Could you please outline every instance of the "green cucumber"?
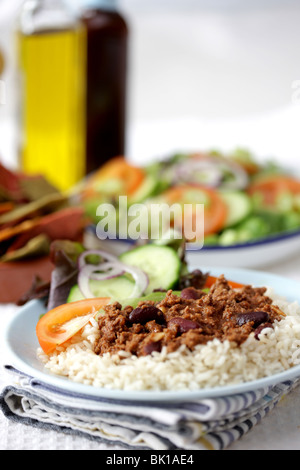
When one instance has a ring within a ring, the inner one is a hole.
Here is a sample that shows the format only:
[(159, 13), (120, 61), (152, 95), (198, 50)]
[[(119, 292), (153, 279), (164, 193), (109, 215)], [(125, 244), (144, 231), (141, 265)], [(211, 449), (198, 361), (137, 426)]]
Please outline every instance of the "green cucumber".
[(244, 220), (249, 216), (253, 209), (252, 205), (251, 200), (248, 195), (242, 192), (234, 191), (221, 191), (220, 194), (222, 198), (225, 202), (228, 208), (228, 213), (225, 228), (231, 227), (236, 225)]
[(156, 194), (156, 191), (159, 186), (159, 181), (154, 175), (150, 174), (148, 174), (140, 187), (130, 198), (129, 196), (129, 204), (135, 204), (140, 203), (145, 201), (151, 197)]
[(144, 271), (148, 276), (149, 280), (149, 284), (145, 293), (146, 295), (151, 293), (157, 289), (173, 289), (178, 283), (181, 272), (182, 263), (179, 256), (173, 248), (167, 246), (163, 246), (152, 244), (139, 247), (125, 253), (120, 256), (120, 260), (124, 263), (131, 266), (137, 267)]
[[(113, 301), (121, 299), (129, 298), (133, 291), (134, 287), (134, 282), (130, 279), (125, 276), (122, 276), (114, 278), (100, 281), (94, 280), (90, 280), (90, 289), (93, 293), (95, 297), (110, 297)], [(83, 300), (84, 296), (82, 294), (78, 285), (75, 285), (71, 290), (68, 299), (68, 303)]]

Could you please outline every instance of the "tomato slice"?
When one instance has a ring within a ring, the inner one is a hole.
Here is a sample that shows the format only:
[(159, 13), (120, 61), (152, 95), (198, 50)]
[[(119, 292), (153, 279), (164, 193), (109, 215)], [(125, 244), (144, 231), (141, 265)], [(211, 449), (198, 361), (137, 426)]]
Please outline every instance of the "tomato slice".
[(70, 339), (84, 327), (86, 326), (92, 317), (95, 317), (99, 310), (109, 303), (111, 299), (109, 298), (95, 298), (62, 305), (46, 313), (39, 321), (36, 327), (36, 332), (39, 343), (41, 347), (46, 354), (49, 354), (55, 351), (56, 347), (63, 344)]
[[(211, 189), (205, 187), (199, 186), (183, 185), (185, 186), (179, 186), (168, 189), (162, 196), (165, 201), (169, 204), (179, 203), (182, 204), (204, 204), (204, 235), (207, 236), (218, 232), (225, 226), (228, 210), (226, 205), (217, 192)], [(193, 226), (196, 221), (196, 211), (194, 210), (191, 214), (193, 221)]]
[(96, 195), (102, 192), (114, 193), (115, 195), (124, 196), (133, 194), (140, 186), (143, 182), (146, 176), (144, 170), (128, 163), (124, 157), (116, 157), (105, 164), (92, 176), (83, 192), (83, 197), (86, 199)]
[(252, 195), (259, 193), (263, 196), (263, 202), (267, 205), (272, 206), (276, 204), (278, 196), (282, 194), (289, 193), (293, 195), (300, 195), (300, 181), (288, 176), (280, 175), (274, 175), (259, 180), (251, 184), (248, 190), (249, 194)]

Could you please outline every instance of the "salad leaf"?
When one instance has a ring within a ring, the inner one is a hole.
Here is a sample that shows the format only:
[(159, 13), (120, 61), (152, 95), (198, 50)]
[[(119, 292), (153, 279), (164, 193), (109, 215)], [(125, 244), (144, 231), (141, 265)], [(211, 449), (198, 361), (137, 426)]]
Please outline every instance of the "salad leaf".
[(77, 284), (78, 272), (79, 272), (77, 263), (79, 255), (85, 251), (85, 249), (80, 243), (61, 240), (62, 241), (57, 240), (51, 244), (50, 253), (50, 258), (54, 265), (54, 269), (51, 278), (51, 285), (49, 295), (48, 310), (52, 310), (58, 306), (66, 303), (71, 289), (75, 285)]
[(67, 202), (67, 197), (60, 194), (53, 193), (55, 194), (50, 194), (30, 203), (20, 205), (13, 210), (7, 213), (0, 216), (0, 225), (5, 224), (15, 224), (27, 218), (32, 217), (31, 218), (37, 215), (43, 215), (54, 211), (66, 206)]
[(1, 262), (6, 262), (17, 261), (33, 257), (42, 256), (49, 254), (50, 240), (47, 235), (41, 234), (36, 237), (29, 240), (27, 244), (21, 248), (17, 250), (11, 252), (8, 250), (4, 256), (0, 259)]
[(0, 162), (0, 188), (1, 198), (5, 200), (18, 201), (23, 200), (23, 196), (20, 184), (18, 175), (8, 169), (2, 164)]
[[(41, 234), (47, 235), (51, 241), (64, 239), (74, 241), (80, 240), (84, 224), (82, 208), (69, 208), (63, 209), (42, 217), (30, 226), (30, 221), (26, 221), (29, 225), (29, 227), (21, 232), (19, 237), (14, 242), (12, 246), (12, 250), (16, 250), (24, 246), (30, 240)], [(0, 240), (1, 238), (1, 230), (0, 232)]]
[(0, 201), (9, 201), (22, 204), (40, 199), (51, 194), (57, 194), (59, 193), (58, 189), (53, 186), (47, 181), (43, 175), (38, 175), (30, 176), (12, 171), (0, 163)]
[(50, 195), (56, 194), (57, 195), (61, 193), (42, 176), (38, 175), (38, 176), (22, 178), (20, 180), (20, 186), (22, 191), (24, 195), (28, 201), (36, 201)]
[(82, 253), (86, 251), (85, 247), (81, 243), (68, 240), (57, 240), (51, 243), (50, 252), (50, 259), (55, 266), (57, 263), (57, 257), (60, 252), (64, 252), (69, 259), (75, 263), (77, 263), (79, 257)]
[(29, 291), (23, 295), (17, 303), (18, 306), (23, 306), (27, 303), (32, 300), (36, 300), (47, 299), (49, 295), (50, 289), (50, 282), (46, 282), (38, 276), (35, 276), (33, 283)]

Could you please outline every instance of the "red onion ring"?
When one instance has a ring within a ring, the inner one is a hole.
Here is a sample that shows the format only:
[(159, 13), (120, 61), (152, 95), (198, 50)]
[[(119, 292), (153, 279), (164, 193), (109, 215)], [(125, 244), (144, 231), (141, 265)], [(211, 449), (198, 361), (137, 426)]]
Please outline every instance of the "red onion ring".
[(104, 260), (114, 262), (118, 262), (118, 258), (115, 256), (111, 254), (101, 250), (88, 250), (86, 251), (80, 255), (78, 262), (79, 268), (80, 269), (86, 265), (86, 257), (91, 255), (95, 255), (98, 256)]
[[(214, 164), (206, 160), (196, 160), (190, 161), (179, 164), (175, 169), (175, 184), (179, 180), (187, 182), (191, 184), (202, 184), (209, 187), (216, 188), (221, 184), (222, 180), (222, 175), (219, 168)], [(205, 182), (205, 179), (203, 182), (196, 178), (196, 173), (201, 173), (209, 178)]]
[[(121, 263), (118, 258), (113, 255), (107, 253), (100, 250), (90, 250), (85, 252), (80, 256), (78, 264), (79, 264), (79, 271), (78, 282), (79, 288), (85, 298), (93, 298), (95, 297), (90, 288), (90, 280), (98, 280), (100, 281), (115, 278), (120, 276), (127, 272), (133, 277), (135, 284), (132, 294), (129, 298), (137, 298), (142, 296), (146, 290), (149, 284), (149, 279), (146, 273), (139, 268)], [(90, 255), (95, 255), (99, 256), (103, 259), (108, 259), (110, 262), (102, 262), (97, 265), (86, 263), (86, 257)]]
[[(192, 184), (198, 184), (213, 188), (221, 187), (225, 189), (232, 189), (241, 190), (247, 187), (249, 180), (247, 173), (242, 167), (234, 162), (228, 161), (224, 158), (214, 157), (216, 156), (196, 158), (196, 156), (187, 159), (187, 160), (177, 165), (174, 170), (174, 183), (178, 183), (178, 181), (183, 181)], [(206, 182), (200, 182), (196, 177), (197, 172), (204, 172), (210, 179)], [(234, 177), (234, 181), (223, 181), (225, 171), (231, 173)]]

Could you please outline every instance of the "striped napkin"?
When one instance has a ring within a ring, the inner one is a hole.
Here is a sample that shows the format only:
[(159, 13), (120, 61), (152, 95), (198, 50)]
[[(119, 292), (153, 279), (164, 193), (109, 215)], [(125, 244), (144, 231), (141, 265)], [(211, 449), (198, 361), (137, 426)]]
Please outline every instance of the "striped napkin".
[(91, 396), (74, 394), (51, 386), (24, 374), (10, 366), (4, 367), (11, 379), (0, 395), (0, 408), (8, 419), (28, 425), (83, 437), (103, 443), (121, 446), (125, 449), (144, 450), (222, 450), (227, 448), (253, 428), (259, 422), (274, 408), (281, 398), (299, 385), (300, 379), (281, 383), (276, 386), (232, 396), (181, 403), (149, 403), (112, 400)]

